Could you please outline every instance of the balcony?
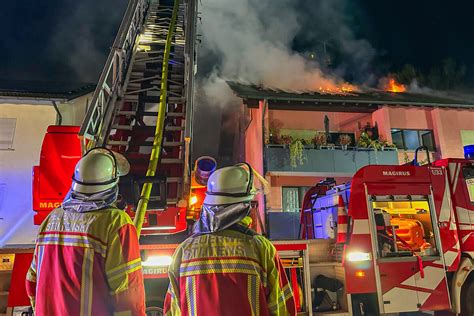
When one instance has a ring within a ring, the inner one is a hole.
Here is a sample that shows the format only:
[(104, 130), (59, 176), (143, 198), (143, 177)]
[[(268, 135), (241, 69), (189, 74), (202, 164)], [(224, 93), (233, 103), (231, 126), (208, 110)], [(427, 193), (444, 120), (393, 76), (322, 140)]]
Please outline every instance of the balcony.
[(345, 150), (335, 147), (329, 147), (318, 149), (312, 147), (305, 147), (303, 151), (303, 163), (295, 166), (291, 166), (290, 159), (290, 151), (288, 146), (280, 145), (267, 145), (265, 148), (265, 163), (267, 172), (279, 172), (283, 171), (296, 172), (344, 173), (352, 174), (362, 167), (370, 164), (389, 165), (398, 165), (399, 163), (397, 150), (392, 148), (374, 151), (374, 150), (351, 148)]

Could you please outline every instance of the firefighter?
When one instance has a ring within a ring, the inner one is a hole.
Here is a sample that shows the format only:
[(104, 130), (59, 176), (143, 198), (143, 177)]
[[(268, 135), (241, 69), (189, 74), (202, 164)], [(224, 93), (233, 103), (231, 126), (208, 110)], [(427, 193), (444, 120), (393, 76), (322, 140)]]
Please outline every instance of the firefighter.
[(36, 315), (41, 316), (72, 315), (145, 315), (145, 301), (143, 279), (138, 239), (136, 230), (129, 216), (115, 206), (118, 195), (118, 178), (128, 173), (130, 165), (124, 156), (104, 148), (97, 148), (88, 152), (77, 164), (75, 168), (71, 189), (60, 207), (52, 211), (40, 227), (33, 259), (27, 275), (26, 288)]
[[(253, 184), (254, 172), (248, 164), (244, 163), (229, 167), (218, 169), (210, 176), (200, 218), (193, 227), (193, 235), (184, 241), (176, 250), (169, 271), (170, 284), (165, 300), (164, 309), (165, 315), (224, 315), (228, 316), (279, 315), (296, 315), (296, 306), (291, 288), (274, 246), (266, 238), (249, 228), (251, 219), (249, 215), (252, 201), (257, 191)], [(256, 172), (255, 176), (264, 181)]]

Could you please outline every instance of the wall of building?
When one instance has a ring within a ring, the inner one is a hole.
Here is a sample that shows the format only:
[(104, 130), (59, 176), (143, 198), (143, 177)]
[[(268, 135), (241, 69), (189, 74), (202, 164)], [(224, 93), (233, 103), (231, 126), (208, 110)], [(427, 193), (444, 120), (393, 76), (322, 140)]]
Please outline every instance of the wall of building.
[[(52, 103), (48, 101), (32, 103), (31, 101), (16, 101), (16, 103), (6, 103), (0, 99), (0, 118), (16, 118), (16, 124), (12, 150), (0, 150), (0, 184), (3, 194), (0, 191), (0, 247), (35, 243), (37, 227), (33, 225), (32, 194), (32, 167), (38, 164), (42, 142), (48, 126), (56, 123), (57, 115)], [(63, 125), (80, 125), (84, 116), (87, 97), (82, 97), (68, 103), (58, 105), (63, 117)]]
[[(263, 149), (264, 145), (263, 140), (263, 132), (264, 105), (262, 101), (258, 109), (250, 108), (248, 114), (248, 124), (247, 128), (244, 132), (245, 142), (245, 161), (251, 165), (254, 169), (262, 175), (264, 174), (263, 157)], [(264, 220), (264, 209), (265, 201), (263, 196), (259, 194), (257, 198), (259, 205), (259, 210), (262, 220)]]
[(36, 237), (37, 227), (33, 225), (32, 194), (32, 167), (38, 164), (42, 140), (48, 126), (55, 123), (56, 115), (54, 108), (50, 105), (4, 104), (0, 104), (0, 118), (17, 118), (12, 150), (0, 150), (0, 182), (4, 187), (3, 199), (0, 204), (0, 247), (16, 244), (33, 244)]
[(435, 129), (435, 139), (439, 148), (441, 157), (462, 158), (464, 157), (463, 147), (462, 130), (465, 133), (469, 131), (474, 131), (474, 110), (450, 109), (443, 109), (440, 108), (432, 110), (432, 118)]

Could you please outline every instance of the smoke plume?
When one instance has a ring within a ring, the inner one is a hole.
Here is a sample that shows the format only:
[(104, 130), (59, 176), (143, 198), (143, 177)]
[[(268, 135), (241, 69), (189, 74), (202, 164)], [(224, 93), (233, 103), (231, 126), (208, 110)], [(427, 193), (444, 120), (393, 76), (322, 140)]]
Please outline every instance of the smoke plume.
[[(204, 79), (201, 83), (206, 94), (213, 100), (228, 100), (229, 93), (222, 84), (223, 80), (231, 80), (260, 85), (266, 87), (298, 92), (313, 91), (333, 92), (346, 83), (342, 78), (348, 70), (358, 73), (367, 72), (375, 52), (367, 41), (358, 39), (353, 34), (345, 17), (346, 0), (329, 0), (311, 1), (289, 0), (202, 0), (202, 24), (200, 30), (202, 37), (202, 45), (199, 50), (201, 75)], [(292, 48), (298, 36), (306, 48), (312, 50), (322, 41), (329, 41), (344, 55), (350, 56), (347, 61), (332, 69), (321, 64), (321, 60), (308, 58)]]
[(65, 1), (69, 4), (61, 6), (57, 21), (56, 32), (51, 35), (48, 45), (50, 52), (57, 60), (62, 62), (66, 61), (68, 66), (74, 73), (70, 76), (84, 82), (97, 82), (99, 76), (104, 66), (105, 61), (112, 45), (114, 37), (117, 33), (118, 27), (126, 8), (127, 0), (104, 0), (100, 1), (86, 0), (80, 1)]

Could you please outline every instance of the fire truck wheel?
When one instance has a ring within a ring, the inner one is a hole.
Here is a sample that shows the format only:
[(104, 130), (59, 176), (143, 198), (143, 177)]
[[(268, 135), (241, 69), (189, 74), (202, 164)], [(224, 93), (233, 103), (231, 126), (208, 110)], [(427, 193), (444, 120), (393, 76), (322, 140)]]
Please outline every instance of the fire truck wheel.
[(474, 299), (473, 301), (474, 295), (474, 273), (470, 273), (470, 275), (463, 285), (461, 292), (461, 316), (473, 316), (474, 314)]

